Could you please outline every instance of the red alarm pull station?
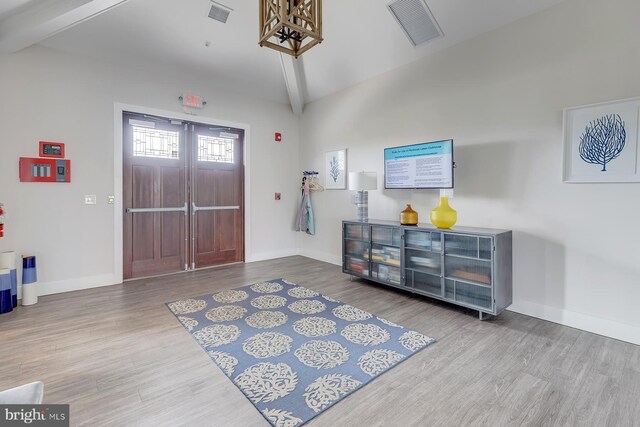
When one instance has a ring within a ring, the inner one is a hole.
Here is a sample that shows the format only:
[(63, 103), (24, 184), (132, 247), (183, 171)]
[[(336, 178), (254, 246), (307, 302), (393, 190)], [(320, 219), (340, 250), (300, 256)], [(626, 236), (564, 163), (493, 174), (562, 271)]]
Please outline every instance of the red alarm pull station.
[(49, 182), (70, 183), (70, 160), (58, 159), (36, 158), (21, 158), (19, 160), (19, 177), (21, 182)]
[(280, 133), (275, 133), (275, 141), (277, 142), (281, 142), (282, 140), (282, 134)]

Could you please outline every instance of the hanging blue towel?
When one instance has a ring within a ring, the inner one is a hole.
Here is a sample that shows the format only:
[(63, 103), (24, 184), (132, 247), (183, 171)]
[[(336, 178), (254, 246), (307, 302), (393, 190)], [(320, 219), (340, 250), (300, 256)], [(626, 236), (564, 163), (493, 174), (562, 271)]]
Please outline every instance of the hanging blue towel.
[(310, 196), (309, 181), (305, 177), (302, 193), (302, 199), (299, 212), (297, 217), (296, 224), (296, 231), (301, 231), (311, 235), (315, 235), (315, 228), (313, 211)]

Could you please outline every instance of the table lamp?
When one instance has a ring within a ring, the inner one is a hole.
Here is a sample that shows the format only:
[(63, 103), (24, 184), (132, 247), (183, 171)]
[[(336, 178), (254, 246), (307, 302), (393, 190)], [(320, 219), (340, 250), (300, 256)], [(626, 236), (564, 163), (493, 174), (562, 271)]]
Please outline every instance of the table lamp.
[(377, 172), (362, 172), (349, 172), (349, 190), (353, 190), (357, 191), (354, 198), (354, 203), (357, 208), (357, 220), (363, 222), (368, 222), (368, 190), (377, 190)]

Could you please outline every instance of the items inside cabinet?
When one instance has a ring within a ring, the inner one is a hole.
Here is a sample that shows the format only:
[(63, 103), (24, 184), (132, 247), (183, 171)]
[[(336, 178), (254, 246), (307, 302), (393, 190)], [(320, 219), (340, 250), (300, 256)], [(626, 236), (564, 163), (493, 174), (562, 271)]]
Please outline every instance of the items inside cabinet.
[(363, 260), (355, 258), (348, 257), (346, 263), (346, 269), (351, 272), (365, 276), (369, 276), (369, 263)]
[(383, 281), (391, 283), (397, 285), (401, 285), (401, 279), (400, 268), (381, 264), (372, 264), (371, 271), (371, 277)]
[(396, 266), (400, 266), (400, 248), (386, 246), (382, 246), (374, 244), (371, 251), (371, 261), (389, 264)]

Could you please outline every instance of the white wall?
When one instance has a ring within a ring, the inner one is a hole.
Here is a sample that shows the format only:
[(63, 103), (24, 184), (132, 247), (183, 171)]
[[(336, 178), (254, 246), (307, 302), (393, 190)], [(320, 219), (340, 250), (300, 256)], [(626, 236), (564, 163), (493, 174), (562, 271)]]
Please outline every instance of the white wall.
[[(451, 203), (459, 212), (459, 225), (513, 229), (514, 233), (514, 299), (513, 310), (640, 344), (640, 228), (637, 221), (640, 208), (640, 184), (562, 184), (562, 108), (640, 95), (640, 3), (636, 0), (569, 0), (553, 8), (307, 106), (302, 124), (301, 168), (320, 170), (325, 150), (348, 147), (348, 170), (378, 171), (380, 190), (369, 192), (370, 218), (397, 219), (406, 202), (419, 212), (421, 221), (428, 221), (429, 210), (437, 204), (437, 191), (382, 190), (383, 148), (454, 137), (457, 164), (455, 197)], [(302, 254), (333, 262), (340, 263), (340, 220), (356, 216), (349, 191), (329, 191), (312, 195), (317, 219), (317, 235), (302, 238)]]
[[(121, 103), (180, 113), (178, 97), (182, 92), (191, 91), (202, 95), (209, 103), (199, 116), (250, 125), (250, 182), (249, 239), (246, 251), (248, 261), (296, 253), (297, 237), (292, 228), (296, 208), (299, 182), (298, 159), (299, 125), (289, 106), (236, 94), (211, 81), (198, 80), (187, 73), (179, 75), (164, 72), (160, 69), (120, 68), (40, 47), (33, 47), (18, 53), (0, 58), (0, 202), (4, 203), (7, 214), (5, 238), (0, 239), (0, 251), (10, 250), (37, 255), (40, 288), (43, 294), (114, 283), (118, 274), (114, 260), (114, 206), (106, 204), (107, 195), (115, 193), (114, 182), (114, 103)], [(72, 183), (66, 184), (20, 183), (18, 177), (18, 157), (37, 157), (39, 139), (66, 143), (67, 158), (71, 159)], [(84, 194), (95, 194), (99, 198), (96, 206), (84, 205)], [(273, 143), (275, 131), (283, 133), (284, 143)], [(275, 202), (273, 193), (283, 192), (283, 201)]]

